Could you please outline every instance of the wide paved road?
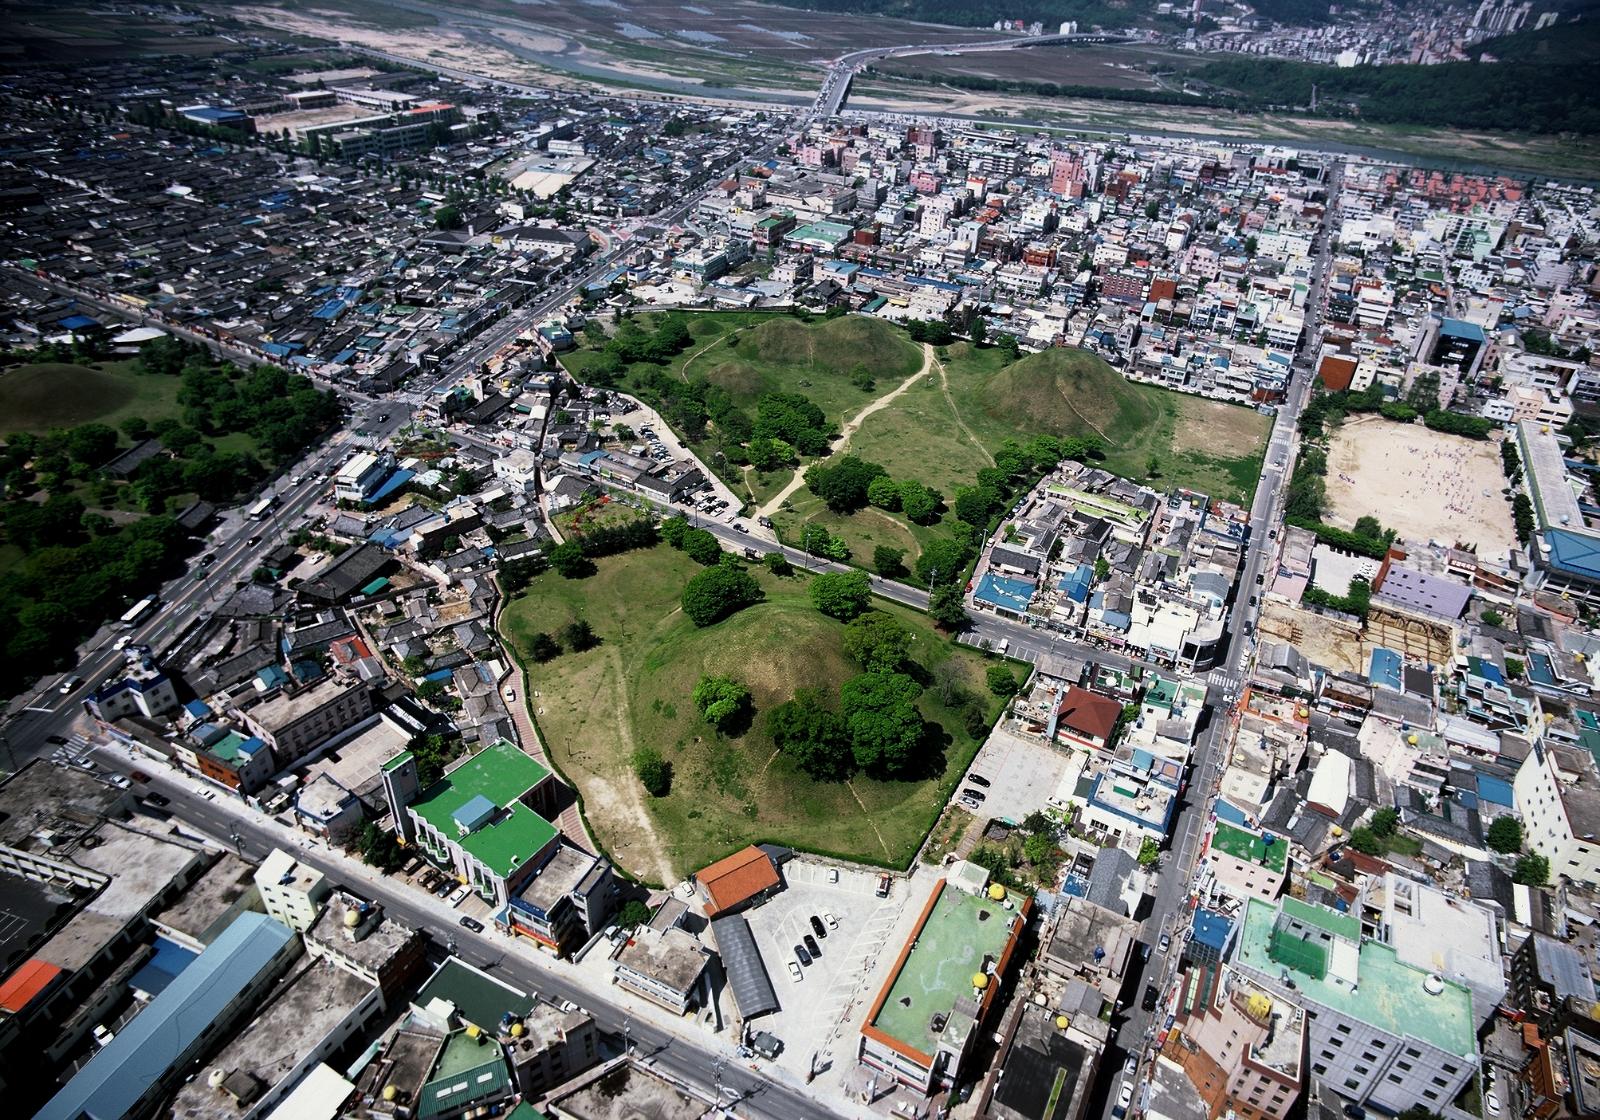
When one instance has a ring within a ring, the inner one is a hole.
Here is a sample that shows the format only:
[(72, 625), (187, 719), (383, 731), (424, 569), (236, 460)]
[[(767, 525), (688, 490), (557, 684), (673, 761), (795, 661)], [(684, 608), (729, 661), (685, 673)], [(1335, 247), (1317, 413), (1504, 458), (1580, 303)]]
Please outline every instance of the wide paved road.
[[(286, 827), (218, 793), (210, 800), (199, 798), (192, 783), (154, 764), (140, 760), (138, 767), (153, 778), (149, 787), (170, 799), (166, 808), (181, 828), (234, 848), (246, 859), (259, 862), (273, 847), (283, 847), (359, 895), (383, 905), (389, 915), (411, 927), (424, 931), (437, 946), (451, 946), (459, 958), (500, 976), (515, 987), (556, 1001), (569, 1000), (591, 1012), (602, 1031), (621, 1037), (624, 1029), (637, 1055), (674, 1078), (715, 1098), (714, 1070), (720, 1073), (723, 1103), (738, 1116), (772, 1120), (831, 1120), (839, 1114), (764, 1070), (753, 1070), (728, 1047), (699, 1035), (699, 1029), (687, 1021), (682, 1031), (670, 1031), (630, 1011), (615, 998), (617, 988), (580, 982), (585, 975), (489, 930), (477, 935), (459, 925), (457, 916), (432, 897), (380, 875), (319, 843), (308, 843)], [(122, 751), (102, 747), (92, 757), (100, 765), (126, 774), (135, 766)]]

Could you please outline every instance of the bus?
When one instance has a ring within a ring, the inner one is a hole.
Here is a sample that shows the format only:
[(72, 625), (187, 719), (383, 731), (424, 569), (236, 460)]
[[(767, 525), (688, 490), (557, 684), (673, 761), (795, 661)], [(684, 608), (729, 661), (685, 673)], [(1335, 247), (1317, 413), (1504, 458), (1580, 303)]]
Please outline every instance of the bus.
[(250, 509), (248, 516), (250, 520), (258, 521), (263, 520), (276, 504), (276, 497), (272, 495), (266, 495)]
[(120, 619), (120, 625), (126, 629), (131, 629), (147, 619), (155, 610), (159, 603), (159, 597), (153, 594), (141, 600), (128, 609)]

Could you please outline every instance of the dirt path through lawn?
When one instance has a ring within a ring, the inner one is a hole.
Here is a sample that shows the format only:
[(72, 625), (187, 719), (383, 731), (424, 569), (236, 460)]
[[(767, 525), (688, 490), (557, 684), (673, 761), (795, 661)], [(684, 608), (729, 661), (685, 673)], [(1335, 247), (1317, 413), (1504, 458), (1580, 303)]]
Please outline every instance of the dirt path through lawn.
[(939, 374), (942, 393), (956, 423), (967, 438), (987, 461), (991, 467), (996, 466), (995, 459), (967, 425), (950, 391), (946, 367), (943, 362), (936, 362)]
[[(866, 419), (887, 406), (913, 386), (919, 378), (928, 376), (935, 362), (934, 349), (930, 344), (923, 343), (923, 362), (921, 368), (907, 378), (896, 388), (866, 405), (853, 417), (842, 426), (839, 441), (834, 451), (839, 452), (847, 450), (851, 438)], [(804, 484), (804, 466), (796, 469), (789, 483), (777, 494), (758, 510), (757, 517), (769, 517)]]

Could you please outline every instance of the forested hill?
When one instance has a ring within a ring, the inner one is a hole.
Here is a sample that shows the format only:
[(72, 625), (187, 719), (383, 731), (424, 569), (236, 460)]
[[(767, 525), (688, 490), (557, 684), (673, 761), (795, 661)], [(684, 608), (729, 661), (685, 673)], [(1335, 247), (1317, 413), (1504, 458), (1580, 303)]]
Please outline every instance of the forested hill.
[(1321, 115), (1348, 115), (1379, 123), (1397, 123), (1507, 131), (1600, 133), (1600, 102), (1594, 92), (1600, 79), (1600, 20), (1587, 20), (1484, 42), (1477, 50), (1498, 60), (1423, 66), (1397, 65), (1344, 68), (1267, 59), (1243, 58), (1207, 64), (1190, 75), (1212, 86), (1240, 107), (1263, 108), (1308, 106), (1314, 84)]

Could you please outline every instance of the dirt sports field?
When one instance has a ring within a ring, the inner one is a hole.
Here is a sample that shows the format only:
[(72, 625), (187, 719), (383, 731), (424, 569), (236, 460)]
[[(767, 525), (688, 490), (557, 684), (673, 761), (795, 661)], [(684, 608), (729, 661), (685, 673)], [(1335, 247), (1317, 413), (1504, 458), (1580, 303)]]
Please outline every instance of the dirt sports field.
[(1374, 417), (1363, 417), (1345, 422), (1331, 440), (1326, 484), (1330, 524), (1351, 529), (1359, 517), (1371, 514), (1405, 540), (1470, 545), (1485, 559), (1504, 558), (1515, 539), (1510, 504), (1501, 491), (1505, 484), (1497, 443), (1431, 431), (1419, 424), (1401, 424)]

